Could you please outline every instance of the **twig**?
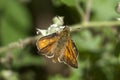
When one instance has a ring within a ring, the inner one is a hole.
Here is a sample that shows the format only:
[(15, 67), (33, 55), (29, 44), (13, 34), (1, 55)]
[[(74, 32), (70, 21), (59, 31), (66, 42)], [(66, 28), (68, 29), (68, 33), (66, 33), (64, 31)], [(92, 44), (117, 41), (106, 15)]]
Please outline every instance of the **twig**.
[(80, 24), (73, 25), (70, 27), (72, 27), (71, 31), (74, 31), (81, 28), (87, 28), (90, 27), (88, 28), (92, 27), (96, 27), (94, 28), (99, 27), (105, 27), (109, 26), (107, 27), (120, 25), (120, 21), (107, 21), (101, 22), (97, 22), (93, 21), (95, 22), (90, 22), (84, 23), (84, 22)]
[(87, 4), (86, 5), (86, 9), (84, 19), (85, 22), (88, 22), (90, 17), (91, 6), (92, 0), (86, 0)]
[(9, 43), (11, 44), (1, 47), (0, 48), (0, 53), (6, 52), (12, 49), (16, 49), (17, 48), (21, 49), (25, 46), (29, 44), (35, 43), (35, 42), (38, 38), (39, 37), (41, 36), (36, 36), (34, 37), (29, 37), (25, 39), (17, 41), (18, 42)]
[(83, 22), (84, 20), (84, 12), (80, 5), (80, 0), (76, 0), (76, 8), (79, 13), (80, 17), (81, 16)]
[[(31, 37), (15, 42), (11, 43), (8, 45), (1, 47), (0, 48), (0, 53), (6, 52), (11, 49), (14, 49), (19, 48), (20, 49), (29, 44), (34, 43), (35, 43), (36, 40), (42, 36), (34, 36), (36, 37)], [(86, 23), (78, 24), (71, 26), (70, 26), (72, 30), (73, 31), (74, 31), (81, 28), (93, 27), (97, 27), (110, 26), (115, 26), (120, 25), (120, 21), (107, 21), (103, 22), (90, 22)]]

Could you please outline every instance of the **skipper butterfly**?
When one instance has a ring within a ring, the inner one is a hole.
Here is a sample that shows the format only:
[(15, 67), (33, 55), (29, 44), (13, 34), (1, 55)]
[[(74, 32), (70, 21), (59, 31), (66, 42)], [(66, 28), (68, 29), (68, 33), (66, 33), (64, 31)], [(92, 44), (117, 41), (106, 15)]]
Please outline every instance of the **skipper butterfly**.
[(39, 51), (39, 54), (45, 55), (46, 57), (51, 58), (53, 62), (58, 62), (67, 64), (75, 68), (78, 68), (77, 58), (78, 52), (74, 43), (71, 39), (70, 36), (70, 28), (67, 26), (65, 26), (62, 31), (53, 33), (49, 35), (42, 37), (41, 38), (37, 40), (36, 44)]

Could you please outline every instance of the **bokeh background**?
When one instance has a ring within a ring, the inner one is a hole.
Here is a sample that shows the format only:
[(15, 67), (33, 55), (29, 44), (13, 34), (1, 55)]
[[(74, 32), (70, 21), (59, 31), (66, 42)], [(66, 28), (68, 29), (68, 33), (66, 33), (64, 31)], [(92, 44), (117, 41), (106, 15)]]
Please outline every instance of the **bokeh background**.
[[(83, 25), (80, 29), (73, 31), (75, 32), (71, 32), (71, 37), (75, 43), (77, 47), (79, 54), (77, 61), (78, 60), (79, 67), (76, 69), (70, 67), (64, 64), (56, 63), (52, 63), (51, 59), (48, 59), (43, 56), (39, 55), (35, 43), (23, 46), (22, 47), (10, 48), (5, 51), (0, 53), (0, 80), (120, 80), (120, 25), (116, 26), (111, 26), (113, 25), (107, 26), (99, 26), (99, 23), (98, 25), (99, 27), (94, 26), (92, 27), (83, 28)], [(2, 49), (7, 46), (8, 48), (10, 43), (17, 42), (23, 40), (32, 36), (36, 36), (36, 28), (47, 29), (47, 27), (51, 25), (53, 17), (57, 15), (62, 16), (64, 16), (65, 25), (70, 25), (68, 26), (74, 27), (74, 25), (78, 25), (85, 21), (89, 22), (93, 21), (93, 22), (116, 21), (117, 21), (117, 18), (120, 18), (119, 7), (118, 11), (116, 11), (116, 7), (120, 0), (0, 0), (0, 47), (2, 47)], [(88, 19), (83, 19), (86, 12), (86, 7), (88, 10), (88, 15), (85, 17)]]

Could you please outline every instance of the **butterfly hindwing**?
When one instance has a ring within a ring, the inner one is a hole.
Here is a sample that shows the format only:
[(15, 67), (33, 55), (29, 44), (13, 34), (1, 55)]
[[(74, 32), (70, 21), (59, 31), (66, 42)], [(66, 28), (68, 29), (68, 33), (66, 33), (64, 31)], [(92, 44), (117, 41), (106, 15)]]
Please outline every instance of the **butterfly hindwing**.
[(78, 52), (76, 48), (76, 47), (71, 39), (69, 39), (66, 44), (65, 49), (61, 56), (59, 57), (60, 61), (61, 61), (68, 64), (69, 65), (75, 68), (79, 67), (78, 66), (76, 58), (77, 58)]

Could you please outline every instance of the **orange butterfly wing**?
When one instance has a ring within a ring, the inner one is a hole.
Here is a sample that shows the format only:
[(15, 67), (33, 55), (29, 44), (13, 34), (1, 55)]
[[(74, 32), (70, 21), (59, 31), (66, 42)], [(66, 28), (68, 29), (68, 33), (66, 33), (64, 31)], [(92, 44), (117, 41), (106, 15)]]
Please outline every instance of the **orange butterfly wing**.
[(60, 62), (62, 61), (63, 62), (75, 68), (78, 68), (78, 64), (76, 59), (78, 54), (78, 52), (75, 45), (71, 39), (69, 39), (66, 45), (65, 50), (61, 55), (59, 58)]
[(43, 37), (38, 40), (36, 44), (39, 51), (39, 53), (40, 53), (47, 56), (49, 58), (51, 58), (53, 56), (53, 52), (52, 54), (51, 51), (55, 44), (58, 39), (58, 34), (57, 33), (53, 33), (53, 34), (46, 36)]

